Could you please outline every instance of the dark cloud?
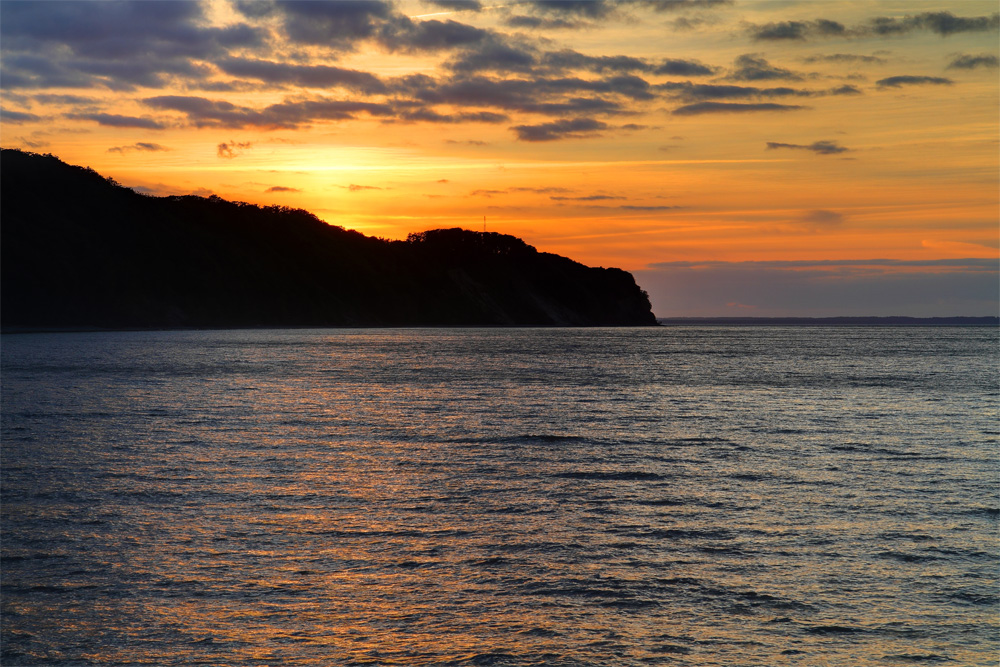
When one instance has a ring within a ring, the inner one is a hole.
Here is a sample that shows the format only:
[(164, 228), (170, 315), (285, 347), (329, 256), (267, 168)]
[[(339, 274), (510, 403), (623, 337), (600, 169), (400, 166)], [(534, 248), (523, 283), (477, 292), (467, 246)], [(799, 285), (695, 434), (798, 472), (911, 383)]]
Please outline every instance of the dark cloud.
[(300, 65), (242, 58), (230, 58), (226, 57), (215, 62), (216, 66), (225, 73), (232, 76), (246, 78), (253, 78), (273, 84), (284, 84), (309, 87), (341, 87), (367, 94), (381, 94), (386, 92), (386, 85), (372, 74), (367, 72), (324, 65)]
[(56, 94), (37, 94), (32, 97), (37, 102), (43, 104), (54, 104), (71, 105), (79, 107), (87, 105), (92, 105), (98, 101), (94, 98), (76, 95)]
[(716, 69), (702, 64), (696, 61), (673, 59), (667, 59), (653, 69), (653, 74), (680, 76), (702, 76), (714, 74), (717, 70)]
[(0, 3), (0, 34), (3, 52), (4, 88), (83, 87), (103, 86), (115, 90), (130, 90), (136, 86), (162, 87), (176, 76), (195, 77), (204, 76), (208, 70), (193, 63), (224, 55), (228, 49), (258, 47), (264, 44), (265, 31), (241, 23), (223, 28), (205, 27), (201, 4), (193, 2), (150, 1), (126, 2), (83, 2), (56, 0), (42, 3), (13, 1)]
[(839, 145), (836, 141), (829, 141), (823, 140), (807, 145), (773, 142), (767, 142), (767, 149), (771, 150), (783, 148), (788, 149), (809, 150), (817, 154), (827, 155), (844, 153), (849, 151), (850, 149)]
[(437, 123), (467, 123), (472, 122), (494, 124), (510, 121), (508, 115), (491, 112), (468, 112), (456, 114), (442, 114), (428, 108), (419, 108), (419, 109), (404, 111), (399, 114), (400, 119), (406, 121), (417, 121)]
[(265, 190), (266, 193), (276, 193), (281, 192), (294, 193), (298, 193), (302, 191), (300, 189), (282, 186), (272, 186)]
[(806, 63), (827, 62), (831, 62), (841, 64), (884, 64), (888, 61), (881, 57), (873, 55), (862, 55), (837, 53), (835, 54), (815, 55), (806, 58), (802, 61)]
[(907, 16), (903, 18), (887, 17), (879, 17), (871, 20), (867, 26), (869, 31), (877, 35), (897, 35), (922, 30), (933, 32), (944, 37), (963, 32), (979, 32), (995, 30), (1000, 26), (1000, 14), (994, 14), (990, 16), (970, 17), (959, 17), (947, 12), (926, 12), (913, 16)]
[(452, 71), (466, 73), (489, 71), (502, 72), (531, 72), (538, 64), (538, 58), (531, 47), (516, 46), (495, 40), (488, 40), (475, 48), (464, 51), (446, 64)]
[(338, 50), (353, 50), (360, 41), (374, 38), (383, 24), (393, 17), (395, 13), (390, 2), (374, 0), (344, 0), (336, 2), (317, 2), (309, 0), (288, 0), (267, 5), (262, 3), (239, 3), (235, 6), (247, 16), (277, 15), (281, 17), (284, 30), (288, 38), (296, 43), (316, 45)]
[(169, 151), (170, 149), (157, 143), (139, 142), (128, 146), (121, 146), (109, 148), (107, 152), (123, 154), (136, 151), (145, 152), (156, 152)]
[(648, 7), (660, 12), (673, 12), (718, 7), (732, 5), (734, 0), (624, 0), (621, 4), (636, 4)]
[(687, 116), (717, 113), (739, 113), (773, 111), (787, 111), (807, 109), (809, 107), (794, 105), (788, 105), (773, 103), (737, 103), (715, 102), (700, 102), (680, 107), (671, 112), (675, 115)]
[(357, 113), (364, 112), (374, 116), (392, 116), (395, 111), (391, 105), (387, 104), (334, 100), (323, 98), (288, 101), (272, 105), (260, 110), (237, 106), (223, 100), (210, 100), (202, 97), (184, 96), (158, 96), (142, 100), (146, 105), (160, 109), (177, 111), (185, 114), (189, 122), (196, 127), (215, 127), (234, 128), (255, 127), (271, 129), (294, 129), (318, 120), (347, 120), (355, 118)]
[(453, 11), (470, 11), (477, 12), (482, 11), (483, 7), (479, 0), (429, 0), (430, 3), (441, 8)]
[(855, 87), (847, 84), (834, 88), (827, 92), (831, 95), (858, 95), (862, 94), (862, 91)]
[(947, 67), (949, 69), (974, 69), (979, 67), (990, 68), (997, 68), (1000, 63), (998, 56), (991, 54), (984, 54), (972, 55), (962, 54), (954, 57)]
[(762, 25), (747, 24), (747, 30), (754, 41), (776, 41), (803, 40), (817, 38), (863, 38), (875, 36), (895, 36), (922, 31), (935, 33), (944, 37), (959, 33), (997, 30), (1000, 25), (1000, 14), (975, 17), (959, 17), (947, 12), (926, 12), (902, 17), (876, 17), (865, 23), (849, 27), (838, 22), (823, 18), (810, 21), (789, 21), (775, 22)]
[(566, 29), (579, 28), (583, 24), (579, 21), (555, 17), (545, 17), (533, 16), (516, 15), (505, 18), (503, 22), (506, 26), (515, 28), (538, 29)]
[(547, 52), (541, 57), (540, 64), (548, 68), (559, 70), (586, 70), (598, 73), (611, 72), (626, 73), (636, 71), (652, 71), (653, 67), (647, 62), (641, 59), (628, 56), (588, 56), (572, 50), (566, 49), (561, 51)]
[(404, 17), (402, 17), (380, 31), (378, 38), (380, 44), (391, 51), (412, 52), (447, 50), (481, 43), (495, 37), (490, 31), (454, 21), (427, 20), (416, 22)]
[(734, 67), (727, 78), (731, 80), (742, 81), (785, 80), (802, 80), (803, 76), (792, 71), (771, 65), (767, 60), (755, 54), (745, 54), (738, 57), (734, 63)]
[(221, 158), (232, 159), (241, 155), (243, 151), (252, 148), (252, 142), (235, 142), (231, 141), (218, 144), (217, 149), (217, 156)]
[(615, 9), (615, 3), (608, 0), (530, 0), (525, 4), (537, 11), (547, 13), (582, 16), (593, 19), (607, 16), (613, 13)]
[(163, 123), (147, 117), (137, 117), (114, 114), (102, 113), (67, 113), (64, 117), (75, 120), (90, 120), (96, 122), (100, 125), (108, 127), (154, 129), (159, 130), (168, 127)]
[(825, 19), (820, 19), (812, 21), (794, 21), (774, 22), (759, 26), (751, 24), (748, 29), (752, 38), (756, 41), (773, 41), (802, 40), (812, 36), (831, 37), (848, 35), (848, 30), (844, 25), (837, 22)]
[(922, 76), (912, 76), (905, 75), (890, 77), (878, 80), (875, 84), (880, 88), (898, 88), (907, 85), (952, 85), (954, 82), (950, 79), (940, 77)]
[(715, 84), (694, 84), (690, 82), (669, 82), (656, 86), (656, 88), (665, 91), (675, 98), (690, 101), (729, 99), (752, 99), (784, 97), (809, 97), (817, 95), (816, 92), (785, 87), (763, 88), (746, 86)]
[(41, 120), (41, 116), (26, 112), (22, 112), (4, 109), (0, 109), (0, 119), (7, 123), (14, 124), (19, 124), (27, 122), (33, 122)]
[(601, 79), (584, 79), (575, 77), (520, 79), (498, 79), (481, 76), (461, 77), (443, 81), (435, 81), (425, 77), (397, 82), (396, 87), (402, 92), (409, 92), (426, 104), (446, 104), (459, 106), (490, 107), (511, 111), (520, 111), (553, 115), (584, 112), (610, 114), (630, 113), (632, 111), (620, 103), (600, 96), (584, 97), (579, 93), (618, 96), (640, 101), (651, 100), (655, 97), (649, 84), (640, 78), (629, 74)]
[(543, 142), (571, 138), (577, 138), (595, 136), (601, 131), (610, 128), (606, 123), (588, 118), (577, 118), (573, 119), (562, 119), (537, 125), (521, 125), (510, 128), (516, 133), (518, 140), (532, 142)]

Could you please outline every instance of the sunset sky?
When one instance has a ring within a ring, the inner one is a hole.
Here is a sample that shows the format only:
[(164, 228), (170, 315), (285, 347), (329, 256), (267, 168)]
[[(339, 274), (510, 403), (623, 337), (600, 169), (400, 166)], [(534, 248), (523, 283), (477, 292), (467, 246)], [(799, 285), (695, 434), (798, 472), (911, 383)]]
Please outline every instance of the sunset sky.
[(1000, 145), (997, 1), (891, 0), (684, 0), (305, 2), (18, 2), (0, 1), (0, 140), (3, 146), (54, 154), (151, 195), (197, 194), (307, 209), (330, 223), (389, 239), (444, 226), (487, 230), (517, 235), (541, 250), (562, 254), (587, 264), (626, 268), (649, 293), (658, 316), (991, 315), (998, 312)]

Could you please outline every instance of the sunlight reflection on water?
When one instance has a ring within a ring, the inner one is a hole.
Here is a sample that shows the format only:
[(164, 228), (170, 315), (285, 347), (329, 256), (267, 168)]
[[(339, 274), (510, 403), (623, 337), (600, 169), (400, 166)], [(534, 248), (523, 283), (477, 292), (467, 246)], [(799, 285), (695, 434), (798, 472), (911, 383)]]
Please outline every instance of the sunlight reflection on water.
[(244, 331), (17, 335), (3, 339), (3, 664), (279, 664), (748, 665), (993, 664), (997, 653), (996, 332), (988, 329), (685, 329)]

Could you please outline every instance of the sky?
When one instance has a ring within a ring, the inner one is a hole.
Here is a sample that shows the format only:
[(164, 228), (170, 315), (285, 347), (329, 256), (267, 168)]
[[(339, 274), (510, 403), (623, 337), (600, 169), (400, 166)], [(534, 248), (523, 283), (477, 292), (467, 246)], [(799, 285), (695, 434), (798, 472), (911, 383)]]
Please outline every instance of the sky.
[(1, 0), (0, 5), (0, 145), (55, 155), (151, 195), (214, 194), (230, 200), (303, 208), (332, 224), (391, 240), (433, 228), (458, 227), (516, 235), (537, 248), (593, 265), (631, 270), (659, 316), (996, 315), (1000, 309), (1000, 17), (996, 0), (417, 0), (348, 2), (241, 0), (106, 2)]

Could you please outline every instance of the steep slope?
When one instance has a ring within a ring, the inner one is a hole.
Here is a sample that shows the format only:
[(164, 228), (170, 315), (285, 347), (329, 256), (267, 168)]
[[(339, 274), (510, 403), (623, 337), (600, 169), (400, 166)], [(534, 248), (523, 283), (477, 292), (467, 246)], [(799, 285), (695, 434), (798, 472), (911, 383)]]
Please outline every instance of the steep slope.
[(648, 299), (629, 273), (616, 269), (590, 268), (563, 257), (540, 252), (515, 237), (451, 229), (414, 234), (406, 241), (385, 241), (326, 224), (305, 211), (280, 207), (261, 207), (209, 197), (148, 197), (123, 187), (89, 169), (67, 165), (54, 157), (4, 149), (0, 155), (0, 324), (6, 327), (90, 326), (107, 327), (360, 326), (427, 325), (655, 325)]

